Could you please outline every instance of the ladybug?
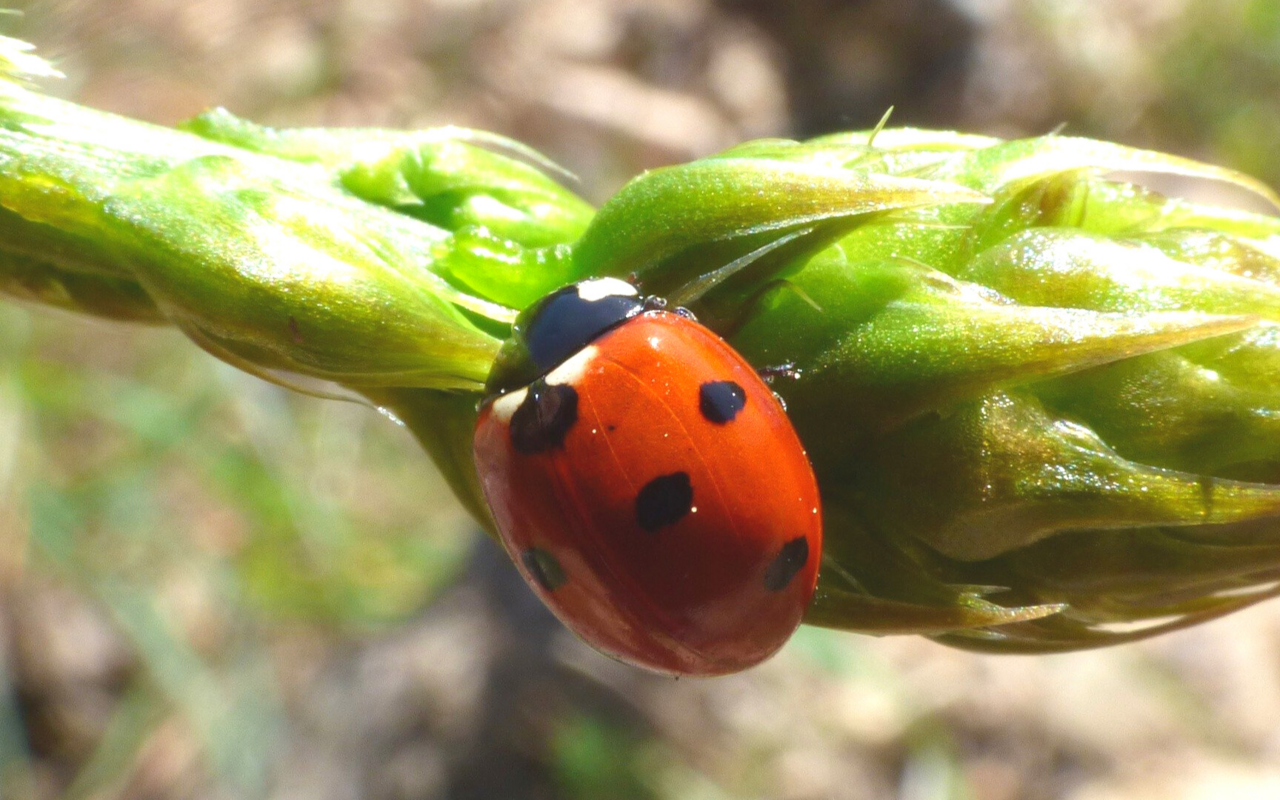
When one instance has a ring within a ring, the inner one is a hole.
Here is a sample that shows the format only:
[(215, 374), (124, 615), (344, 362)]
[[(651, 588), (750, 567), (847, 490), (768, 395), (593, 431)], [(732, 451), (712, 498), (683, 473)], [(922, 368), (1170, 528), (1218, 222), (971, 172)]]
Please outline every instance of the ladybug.
[(661, 300), (642, 298), (631, 284), (613, 277), (581, 281), (553, 292), (522, 313), (500, 351), (479, 410), (474, 439), (474, 462), (501, 540), (526, 581), (562, 622), (587, 643), (615, 658), (667, 674), (708, 676), (735, 672), (758, 663), (777, 651), (797, 628), (815, 588), (823, 541), (818, 485), (804, 450), (780, 403), (753, 368), (729, 345), (682, 310), (670, 311)]

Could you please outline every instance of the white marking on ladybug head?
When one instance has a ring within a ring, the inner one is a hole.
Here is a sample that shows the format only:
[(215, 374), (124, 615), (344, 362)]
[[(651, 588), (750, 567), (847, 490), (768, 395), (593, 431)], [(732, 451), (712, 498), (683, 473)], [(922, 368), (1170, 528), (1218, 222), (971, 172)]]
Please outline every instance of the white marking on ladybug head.
[(633, 297), (638, 295), (636, 288), (624, 281), (616, 278), (606, 277), (581, 281), (576, 286), (579, 297), (586, 302), (595, 302), (606, 297), (617, 296), (629, 296)]
[(501, 423), (505, 424), (509, 422), (512, 416), (525, 399), (527, 394), (527, 387), (504, 394), (494, 400), (491, 407), (494, 418)]
[(587, 368), (598, 352), (598, 347), (589, 344), (546, 375), (545, 381), (549, 385), (565, 385), (576, 386), (581, 380)]

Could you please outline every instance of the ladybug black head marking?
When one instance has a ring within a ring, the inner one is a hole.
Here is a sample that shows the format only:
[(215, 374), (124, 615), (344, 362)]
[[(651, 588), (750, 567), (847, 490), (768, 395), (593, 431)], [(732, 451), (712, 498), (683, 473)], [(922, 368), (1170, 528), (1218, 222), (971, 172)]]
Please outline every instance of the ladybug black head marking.
[(614, 278), (595, 278), (569, 285), (549, 294), (521, 313), (514, 323), (511, 337), (502, 346), (488, 381), (487, 390), (492, 393), (518, 388), (547, 373), (607, 331), (646, 310), (645, 301), (630, 283)]

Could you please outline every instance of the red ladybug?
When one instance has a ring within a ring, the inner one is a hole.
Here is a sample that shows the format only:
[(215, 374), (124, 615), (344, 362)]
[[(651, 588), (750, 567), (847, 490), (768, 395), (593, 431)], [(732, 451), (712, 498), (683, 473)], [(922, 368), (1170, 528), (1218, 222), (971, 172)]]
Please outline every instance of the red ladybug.
[(502, 541), (530, 586), (572, 631), (599, 650), (633, 664), (676, 675), (717, 675), (745, 669), (772, 655), (794, 632), (814, 592), (823, 541), (818, 487), (806, 454), (781, 405), (752, 367), (725, 342), (687, 316), (641, 298), (629, 283), (608, 278), (583, 281), (556, 291), (523, 313), (499, 356), (487, 388), (495, 394), (481, 404), (474, 439), (474, 462)]

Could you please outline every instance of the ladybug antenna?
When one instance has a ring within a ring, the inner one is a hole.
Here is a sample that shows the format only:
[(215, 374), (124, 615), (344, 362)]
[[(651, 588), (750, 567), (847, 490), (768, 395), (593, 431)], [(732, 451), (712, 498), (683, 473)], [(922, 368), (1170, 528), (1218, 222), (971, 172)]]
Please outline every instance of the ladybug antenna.
[(773, 251), (814, 232), (814, 225), (789, 232), (748, 253), (686, 284), (668, 295), (668, 300), (674, 305), (683, 306), (696, 302), (709, 291)]

